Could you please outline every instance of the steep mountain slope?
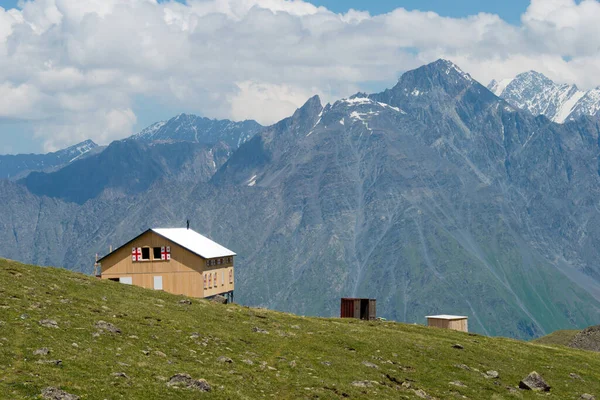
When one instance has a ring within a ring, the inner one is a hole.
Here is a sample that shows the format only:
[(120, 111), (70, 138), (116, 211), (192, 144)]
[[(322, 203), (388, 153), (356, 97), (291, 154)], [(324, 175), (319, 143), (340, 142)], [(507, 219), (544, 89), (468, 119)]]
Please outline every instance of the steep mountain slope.
[(144, 142), (161, 141), (186, 141), (212, 145), (219, 142), (223, 142), (233, 149), (237, 149), (240, 145), (248, 140), (256, 134), (262, 127), (257, 121), (250, 120), (239, 122), (235, 122), (228, 120), (213, 120), (193, 115), (181, 114), (167, 121), (163, 121), (155, 123), (130, 138)]
[(473, 331), (524, 338), (536, 337), (560, 328), (579, 328), (594, 324), (600, 317), (600, 273), (597, 265), (600, 218), (596, 200), (600, 191), (598, 124), (586, 118), (560, 125), (511, 107), (448, 61), (441, 60), (405, 74), (394, 88), (372, 95), (360, 94), (323, 107), (317, 97), (311, 99), (291, 117), (266, 128), (241, 146), (207, 183), (192, 180), (156, 181), (148, 190), (117, 198), (97, 196), (80, 205), (32, 194), (22, 186), (5, 181), (0, 187), (0, 250), (3, 256), (41, 264), (61, 265), (90, 272), (94, 253), (105, 254), (110, 245), (119, 245), (149, 226), (181, 226), (190, 218), (195, 229), (237, 251), (237, 300), (246, 303), (311, 315), (336, 316), (341, 296), (377, 297), (380, 316), (413, 323), (434, 312), (468, 314)]
[[(600, 393), (600, 360), (595, 353), (565, 348), (553, 348), (500, 338), (491, 338), (440, 329), (386, 322), (309, 318), (259, 309), (194, 300), (93, 278), (59, 269), (36, 267), (0, 260), (0, 286), (3, 295), (0, 301), (0, 369), (0, 399), (36, 399), (45, 388), (54, 387), (85, 399), (123, 398), (128, 399), (207, 399), (306, 398), (448, 399), (463, 396), (470, 399), (539, 398), (539, 393), (517, 389), (519, 382), (533, 370), (538, 371), (551, 387), (549, 398), (578, 399), (583, 393)], [(177, 374), (188, 374), (194, 379), (205, 379), (211, 390), (207, 392), (169, 386), (168, 381)], [(464, 349), (454, 349), (459, 343)]]
[(166, 180), (166, 185), (175, 180), (207, 181), (219, 166), (223, 164), (231, 153), (227, 145), (220, 143), (212, 147), (190, 142), (180, 142), (149, 145), (131, 140), (113, 142), (106, 150), (99, 154), (76, 162), (58, 171), (50, 173), (34, 172), (21, 181), (33, 194), (57, 198), (81, 204), (104, 193), (113, 196), (130, 195), (146, 191), (159, 180)]
[(509, 102), (511, 105), (530, 112), (535, 115), (544, 115), (555, 122), (560, 123), (585, 116), (600, 117), (600, 88), (587, 91), (579, 90), (576, 85), (557, 84), (543, 75), (534, 71), (519, 74), (515, 79), (508, 79), (500, 82), (492, 81), (488, 87), (493, 93)]
[(80, 143), (56, 152), (44, 154), (29, 154), (7, 155), (0, 155), (0, 179), (18, 179), (23, 177), (32, 171), (47, 171), (60, 168), (76, 160), (94, 153), (94, 149), (98, 149), (98, 145), (89, 139)]

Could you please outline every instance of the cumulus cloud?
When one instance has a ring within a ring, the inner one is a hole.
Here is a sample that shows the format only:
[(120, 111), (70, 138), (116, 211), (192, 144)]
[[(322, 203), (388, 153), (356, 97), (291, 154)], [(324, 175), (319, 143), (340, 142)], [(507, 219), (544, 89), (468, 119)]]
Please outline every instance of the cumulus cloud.
[(442, 57), (451, 59), (484, 83), (494, 78), (502, 79), (530, 69), (537, 70), (560, 82), (576, 83), (584, 88), (600, 85), (600, 4), (597, 0), (532, 0), (519, 26), (510, 25), (495, 15), (483, 13), (463, 18), (446, 18), (429, 11), (410, 11), (400, 8), (381, 16), (353, 10), (337, 14), (302, 0), (188, 0), (186, 4), (148, 0), (31, 0), (22, 2), (19, 9), (0, 9), (0, 120), (29, 120), (47, 151), (89, 138), (103, 144), (132, 134), (138, 117), (133, 111), (139, 99), (149, 99), (153, 102), (215, 118), (256, 119), (265, 125), (289, 115), (313, 94), (319, 94), (327, 101), (383, 85), (392, 86), (401, 72)]

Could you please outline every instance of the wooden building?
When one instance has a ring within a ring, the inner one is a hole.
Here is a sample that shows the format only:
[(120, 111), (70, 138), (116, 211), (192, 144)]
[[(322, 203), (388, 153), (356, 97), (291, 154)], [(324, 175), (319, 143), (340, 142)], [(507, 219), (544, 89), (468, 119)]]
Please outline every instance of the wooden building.
[(376, 300), (374, 299), (346, 298), (341, 298), (341, 305), (340, 318), (353, 318), (365, 320), (376, 320)]
[(173, 229), (149, 229), (99, 260), (101, 274), (101, 278), (177, 294), (200, 298), (209, 298), (220, 294), (233, 302), (234, 284), (234, 261), (235, 253), (190, 229), (182, 228)]
[(468, 332), (468, 317), (464, 316), (442, 315), (438, 315), (434, 316), (427, 316), (428, 326), (440, 328), (449, 329), (465, 332)]

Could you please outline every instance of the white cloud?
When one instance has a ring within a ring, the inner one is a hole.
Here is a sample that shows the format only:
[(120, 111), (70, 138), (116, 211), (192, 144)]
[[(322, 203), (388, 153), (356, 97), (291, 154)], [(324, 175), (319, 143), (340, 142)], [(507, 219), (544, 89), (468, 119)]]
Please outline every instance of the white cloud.
[(103, 144), (130, 134), (138, 117), (132, 111), (140, 98), (210, 117), (243, 119), (254, 118), (264, 123), (271, 123), (289, 114), (315, 92), (330, 100), (384, 84), (391, 86), (401, 72), (441, 57), (452, 59), (484, 84), (493, 78), (509, 77), (533, 68), (560, 82), (573, 82), (585, 88), (600, 85), (600, 4), (598, 0), (532, 0), (519, 26), (510, 25), (495, 15), (483, 13), (465, 18), (444, 18), (433, 12), (398, 10), (380, 16), (353, 10), (340, 15), (301, 0), (188, 0), (187, 4), (149, 0), (34, 0), (23, 2), (20, 9), (0, 10), (0, 118), (29, 120), (47, 149), (61, 147), (89, 137)]

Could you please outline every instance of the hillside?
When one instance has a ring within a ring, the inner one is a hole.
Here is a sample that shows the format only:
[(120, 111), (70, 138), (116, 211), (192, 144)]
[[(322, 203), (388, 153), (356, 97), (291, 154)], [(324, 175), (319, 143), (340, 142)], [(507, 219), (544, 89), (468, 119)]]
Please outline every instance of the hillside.
[[(61, 269), (35, 267), (0, 259), (0, 371), (0, 397), (4, 399), (36, 398), (45, 387), (56, 387), (85, 399), (125, 398), (130, 399), (198, 398), (197, 390), (172, 388), (166, 384), (174, 374), (185, 373), (196, 379), (205, 379), (212, 389), (201, 398), (229, 399), (284, 398), (406, 398), (445, 399), (464, 396), (471, 399), (539, 398), (537, 394), (516, 389), (519, 381), (532, 371), (538, 371), (552, 388), (548, 398), (577, 399), (584, 393), (600, 393), (600, 359), (596, 354), (563, 348), (554, 348), (500, 338), (494, 338), (389, 322), (365, 322), (353, 320), (309, 318), (235, 305), (221, 305), (104, 281)], [(484, 377), (491, 370), (498, 372), (498, 378)], [(453, 348), (459, 343), (464, 349)]]

